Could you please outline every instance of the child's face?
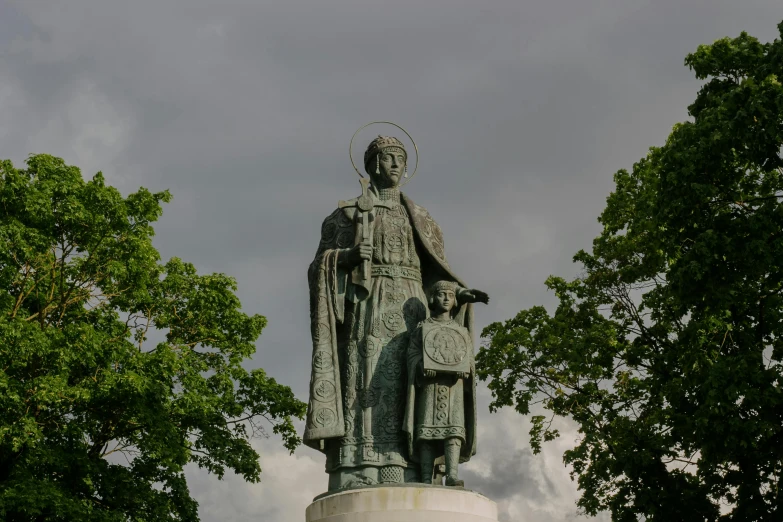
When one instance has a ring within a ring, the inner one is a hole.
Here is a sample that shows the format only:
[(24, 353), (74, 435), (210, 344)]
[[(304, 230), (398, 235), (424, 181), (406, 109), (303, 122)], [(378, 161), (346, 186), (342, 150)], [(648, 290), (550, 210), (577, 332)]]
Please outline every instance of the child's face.
[(452, 309), (454, 305), (456, 300), (454, 291), (450, 290), (440, 290), (434, 295), (435, 307), (440, 310), (444, 312)]

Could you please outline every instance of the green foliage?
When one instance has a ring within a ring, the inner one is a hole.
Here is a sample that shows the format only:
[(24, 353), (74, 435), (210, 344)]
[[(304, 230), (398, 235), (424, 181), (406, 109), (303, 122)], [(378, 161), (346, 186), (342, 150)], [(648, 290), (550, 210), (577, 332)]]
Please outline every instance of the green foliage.
[[(783, 495), (778, 493), (783, 465), (783, 166), (783, 41), (762, 44), (745, 33), (700, 47), (685, 60), (699, 78), (707, 79), (689, 110), (693, 120), (676, 125), (664, 145), (653, 149), (628, 172), (621, 169), (615, 176), (616, 187), (599, 219), (604, 231), (594, 240), (592, 253), (580, 251), (573, 259), (583, 266), (583, 275), (571, 282), (551, 276), (546, 283), (560, 301), (552, 316), (542, 306), (525, 310), (509, 321), (489, 325), (482, 334), (489, 341), (477, 356), (478, 372), (493, 392), (492, 410), (509, 405), (525, 416), (537, 402), (552, 415), (570, 418), (578, 425), (580, 437), (564, 457), (583, 494), (577, 503), (588, 515), (609, 510), (614, 520), (766, 520), (779, 519)], [(536, 416), (530, 433), (533, 450), (556, 436), (547, 417)]]
[[(151, 241), (153, 226), (170, 197), (169, 192), (151, 193), (143, 188), (124, 199), (116, 189), (106, 186), (100, 173), (85, 183), (78, 169), (48, 155), (30, 156), (27, 170), (16, 170), (9, 160), (0, 162), (0, 333), (0, 519), (11, 521), (198, 521), (196, 502), (190, 496), (182, 468), (191, 461), (221, 478), (228, 468), (249, 481), (259, 481), (258, 457), (248, 440), (263, 427), (258, 421), (266, 419), (291, 452), (299, 442), (291, 418), (302, 418), (306, 408), (290, 391), (259, 369), (247, 371), (240, 365), (255, 352), (254, 344), (266, 323), (265, 317), (241, 313), (234, 280), (222, 274), (199, 276), (193, 266), (175, 258), (162, 265)], [(148, 336), (162, 339), (149, 347)]]

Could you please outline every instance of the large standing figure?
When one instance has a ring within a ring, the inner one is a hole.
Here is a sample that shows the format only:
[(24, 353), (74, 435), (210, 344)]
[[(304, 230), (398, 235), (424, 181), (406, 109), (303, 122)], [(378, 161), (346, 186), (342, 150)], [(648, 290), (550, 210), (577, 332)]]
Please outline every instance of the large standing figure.
[[(425, 209), (417, 205), (398, 191), (408, 158), (404, 145), (394, 137), (379, 136), (368, 145), (364, 158), (364, 166), (371, 179), (371, 188), (365, 184), (362, 197), (342, 203), (322, 224), (320, 246), (308, 271), (313, 349), (309, 405), (304, 436), (304, 443), (325, 453), (330, 491), (379, 483), (417, 482), (421, 480), (418, 467), (408, 457), (408, 438), (402, 426), (409, 383), (406, 361), (410, 333), (428, 316), (427, 298), (423, 289), (440, 280), (455, 281), (459, 310), (454, 319), (472, 332), (472, 302), (488, 300), (486, 293), (469, 289), (450, 269), (445, 257), (442, 231)], [(470, 453), (475, 453), (475, 432), (465, 437)], [(474, 400), (469, 409), (475, 417)]]

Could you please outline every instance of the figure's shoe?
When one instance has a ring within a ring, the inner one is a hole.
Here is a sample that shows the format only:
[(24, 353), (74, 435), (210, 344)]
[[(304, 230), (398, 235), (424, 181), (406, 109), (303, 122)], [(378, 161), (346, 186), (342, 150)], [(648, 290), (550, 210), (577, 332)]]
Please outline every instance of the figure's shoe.
[(464, 487), (464, 482), (465, 481), (447, 477), (445, 481), (445, 485), (451, 487)]

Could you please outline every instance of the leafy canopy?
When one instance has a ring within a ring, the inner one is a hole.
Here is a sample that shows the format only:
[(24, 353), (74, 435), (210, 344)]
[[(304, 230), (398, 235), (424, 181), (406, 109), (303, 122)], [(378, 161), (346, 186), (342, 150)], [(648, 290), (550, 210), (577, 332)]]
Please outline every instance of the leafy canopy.
[(594, 241), (592, 254), (581, 250), (573, 259), (584, 267), (582, 276), (570, 281), (551, 276), (546, 283), (560, 301), (553, 315), (540, 306), (525, 310), (509, 321), (490, 325), (482, 332), (488, 343), (478, 356), (478, 371), (493, 392), (492, 410), (509, 405), (525, 416), (538, 401), (549, 414), (532, 416), (531, 447), (540, 452), (542, 442), (559, 436), (551, 425), (552, 415), (570, 418), (578, 425), (580, 437), (564, 455), (582, 492), (578, 504), (588, 515), (608, 510), (616, 521), (657, 520), (749, 520), (779, 519), (783, 495), (779, 491), (783, 462), (783, 163), (783, 41), (764, 44), (745, 33), (701, 46), (684, 61), (700, 79), (707, 80), (689, 110), (692, 120), (675, 126), (663, 147), (655, 147), (629, 171), (615, 173), (615, 187), (599, 220), (604, 230)]
[[(260, 480), (258, 457), (248, 440), (269, 422), (291, 452), (300, 442), (291, 419), (303, 417), (305, 405), (260, 369), (249, 371), (240, 365), (255, 353), (255, 342), (266, 323), (265, 317), (241, 313), (234, 280), (222, 274), (198, 275), (192, 265), (175, 258), (163, 265), (151, 241), (154, 223), (161, 214), (161, 203), (171, 200), (168, 192), (152, 193), (143, 188), (124, 199), (99, 173), (86, 183), (77, 168), (44, 154), (29, 157), (26, 170), (16, 170), (9, 160), (0, 162), (0, 520), (198, 521), (197, 504), (190, 496), (182, 468), (192, 462), (221, 478), (228, 469), (253, 482)], [(161, 338), (152, 346), (148, 337)]]

